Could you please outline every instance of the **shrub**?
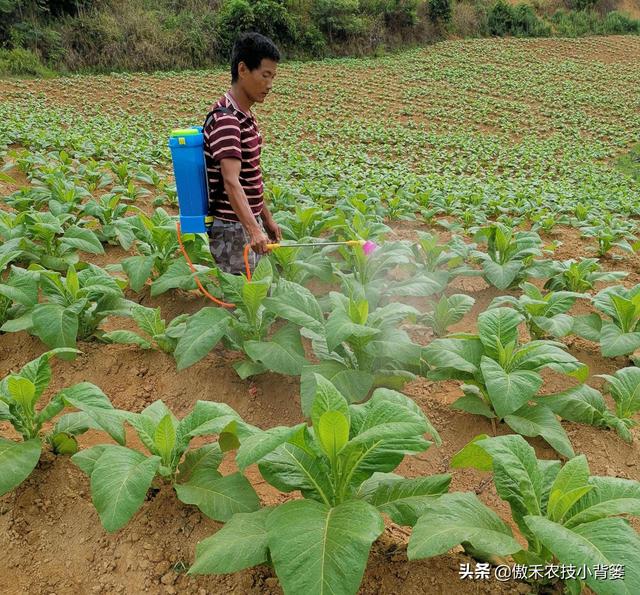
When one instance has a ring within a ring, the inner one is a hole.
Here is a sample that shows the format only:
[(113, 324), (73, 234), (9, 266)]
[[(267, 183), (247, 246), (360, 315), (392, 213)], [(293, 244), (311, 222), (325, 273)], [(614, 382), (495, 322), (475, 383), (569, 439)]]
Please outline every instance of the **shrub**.
[(551, 31), (550, 27), (537, 17), (533, 9), (530, 5), (522, 3), (512, 7), (503, 0), (498, 0), (491, 8), (488, 15), (488, 26), (490, 34), (496, 36), (500, 36), (511, 35), (520, 37), (527, 36), (536, 37), (549, 36)]
[(0, 75), (4, 75), (51, 76), (53, 73), (43, 65), (38, 56), (33, 52), (29, 50), (21, 48), (16, 48), (10, 50), (0, 49)]
[(429, 18), (435, 23), (447, 23), (451, 22), (452, 12), (451, 0), (429, 0), (428, 7)]
[(312, 17), (320, 29), (327, 34), (330, 43), (340, 40), (345, 40), (351, 36), (359, 36), (363, 34), (365, 30), (364, 21), (359, 15), (359, 7), (358, 0), (315, 0), (311, 11)]
[(487, 18), (486, 11), (480, 6), (457, 1), (453, 6), (451, 23), (453, 32), (462, 37), (477, 37), (486, 34), (487, 22)]

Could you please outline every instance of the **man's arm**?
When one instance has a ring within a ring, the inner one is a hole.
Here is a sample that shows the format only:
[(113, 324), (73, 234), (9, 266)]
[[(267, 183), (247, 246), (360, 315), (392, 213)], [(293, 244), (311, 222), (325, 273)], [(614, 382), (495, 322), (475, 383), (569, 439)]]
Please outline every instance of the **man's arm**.
[(228, 197), (232, 208), (249, 236), (251, 246), (254, 252), (261, 254), (267, 252), (268, 237), (262, 230), (258, 224), (249, 206), (248, 200), (243, 189), (239, 179), (242, 161), (234, 158), (226, 158), (221, 160), (221, 170), (223, 178), (225, 191)]

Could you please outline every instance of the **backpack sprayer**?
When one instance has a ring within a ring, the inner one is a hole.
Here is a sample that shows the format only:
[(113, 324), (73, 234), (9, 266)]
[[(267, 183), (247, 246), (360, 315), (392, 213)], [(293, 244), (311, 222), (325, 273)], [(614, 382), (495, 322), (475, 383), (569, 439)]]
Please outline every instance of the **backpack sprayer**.
[[(197, 272), (182, 242), (181, 233), (206, 233), (213, 222), (213, 216), (209, 215), (208, 185), (204, 155), (204, 136), (202, 126), (172, 130), (169, 140), (169, 147), (171, 151), (180, 213), (179, 220), (176, 224), (177, 237), (181, 252), (193, 273)], [(345, 241), (308, 243), (267, 243), (267, 249), (271, 250), (283, 247), (322, 247), (332, 245), (362, 246), (365, 254), (369, 255), (377, 247), (375, 242), (362, 240), (349, 240)], [(235, 304), (224, 302), (209, 293), (196, 276), (195, 281), (201, 292), (212, 301), (224, 307), (234, 308)], [(247, 244), (244, 249), (244, 260), (247, 279), (251, 281), (251, 272), (248, 257), (251, 246)]]

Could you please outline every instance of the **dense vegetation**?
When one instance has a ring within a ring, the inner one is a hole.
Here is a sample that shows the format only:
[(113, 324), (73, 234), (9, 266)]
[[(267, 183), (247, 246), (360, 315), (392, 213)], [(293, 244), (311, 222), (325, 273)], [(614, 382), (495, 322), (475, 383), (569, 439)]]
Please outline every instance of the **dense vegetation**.
[(390, 49), (426, 43), (451, 36), (468, 37), (504, 36), (533, 37), (556, 35), (566, 37), (599, 34), (640, 33), (640, 22), (617, 10), (610, 0), (539, 0), (514, 4), (499, 0), (194, 0), (188, 2), (135, 0), (85, 0), (81, 1), (5, 0), (0, 3), (0, 73), (10, 74), (45, 75), (50, 69), (64, 71), (141, 71), (202, 68), (227, 60), (234, 39), (240, 31), (255, 30), (274, 38), (287, 58), (313, 58), (331, 56), (378, 54)]

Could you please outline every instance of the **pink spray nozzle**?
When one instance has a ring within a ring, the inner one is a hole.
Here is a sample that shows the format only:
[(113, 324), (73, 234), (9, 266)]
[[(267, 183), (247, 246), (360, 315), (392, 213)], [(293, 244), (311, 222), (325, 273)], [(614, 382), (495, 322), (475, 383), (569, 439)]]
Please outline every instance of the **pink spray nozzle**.
[(379, 247), (378, 246), (374, 241), (368, 240), (363, 244), (363, 250), (365, 255), (368, 256), (375, 250)]

